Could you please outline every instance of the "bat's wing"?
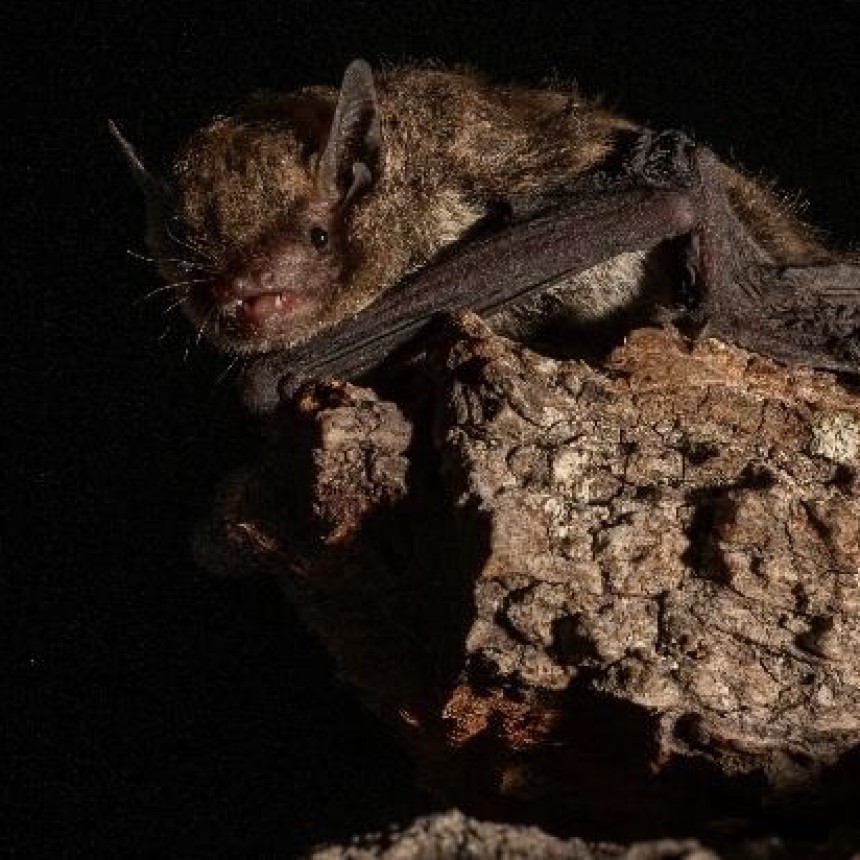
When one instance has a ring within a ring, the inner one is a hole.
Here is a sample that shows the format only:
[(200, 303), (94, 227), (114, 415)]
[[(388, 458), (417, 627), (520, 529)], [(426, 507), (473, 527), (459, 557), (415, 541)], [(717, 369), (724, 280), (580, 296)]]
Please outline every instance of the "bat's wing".
[(771, 317), (778, 332), (783, 333), (791, 346), (790, 359), (830, 369), (860, 373), (860, 266), (842, 263), (832, 265), (788, 269), (780, 276), (785, 288), (793, 297), (793, 301), (784, 306), (774, 307)]
[(739, 301), (730, 313), (712, 316), (711, 333), (749, 349), (786, 361), (827, 370), (860, 373), (860, 266), (843, 263), (802, 267), (768, 267), (758, 272), (756, 282), (761, 292), (761, 301), (754, 303)]

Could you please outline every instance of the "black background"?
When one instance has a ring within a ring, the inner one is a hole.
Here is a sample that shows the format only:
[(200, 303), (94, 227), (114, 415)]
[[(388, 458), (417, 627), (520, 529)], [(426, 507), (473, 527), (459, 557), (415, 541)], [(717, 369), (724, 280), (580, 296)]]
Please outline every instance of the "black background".
[(535, 83), (553, 70), (640, 121), (692, 131), (723, 155), (806, 193), (809, 217), (844, 244), (858, 237), (859, 5), (853, 0), (771, 4), (720, 2), (416, 3), (410, 10), (387, 3), (304, 1), (213, 5), (207, 2), (21, 4), (5, 16), (15, 54), (3, 49), (5, 90), (24, 110), (5, 117), (6, 177), (14, 186), (5, 197), (3, 426), (2, 646), (5, 671), (3, 797), (8, 810), (0, 830), (0, 848), (39, 853), (290, 856), (318, 840), (345, 836), (430, 807), (410, 786), (409, 766), (381, 727), (359, 709), (352, 693), (334, 684), (330, 666), (270, 584), (257, 581), (217, 582), (194, 570), (186, 539), (217, 478), (252, 451), (256, 432), (235, 406), (228, 385), (215, 385), (224, 361), (197, 350), (184, 363), (182, 336), (157, 341), (165, 323), (158, 306), (134, 304), (155, 282), (125, 251), (142, 246), (140, 201), (105, 129), (108, 116), (117, 120), (155, 168), (166, 163), (177, 143), (200, 122), (256, 88), (289, 89), (305, 83), (335, 83), (349, 59), (388, 60), (429, 57), (474, 63), (499, 80)]

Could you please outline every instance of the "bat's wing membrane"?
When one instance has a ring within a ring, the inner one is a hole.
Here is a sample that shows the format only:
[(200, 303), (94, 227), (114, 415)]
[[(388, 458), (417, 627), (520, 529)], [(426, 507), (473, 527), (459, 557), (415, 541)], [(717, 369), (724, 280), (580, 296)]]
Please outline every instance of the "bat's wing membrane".
[(835, 264), (774, 269), (764, 305), (763, 324), (751, 346), (779, 358), (824, 369), (860, 373), (860, 266), (846, 263)]

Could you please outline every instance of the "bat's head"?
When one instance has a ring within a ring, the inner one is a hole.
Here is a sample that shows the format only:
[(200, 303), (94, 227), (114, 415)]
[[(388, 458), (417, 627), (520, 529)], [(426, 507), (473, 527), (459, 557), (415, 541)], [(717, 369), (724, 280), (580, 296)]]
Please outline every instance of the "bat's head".
[(201, 334), (225, 351), (240, 353), (267, 351), (299, 343), (347, 311), (343, 283), (352, 263), (347, 233), (353, 204), (373, 185), (378, 167), (381, 141), (379, 117), (371, 70), (364, 61), (354, 61), (346, 70), (340, 92), (314, 87), (292, 95), (254, 100), (235, 116), (219, 119), (193, 136), (177, 157), (170, 179), (163, 181), (149, 174), (130, 145), (112, 128), (144, 192), (147, 204), (147, 243), (162, 276), (175, 287), (182, 308)]

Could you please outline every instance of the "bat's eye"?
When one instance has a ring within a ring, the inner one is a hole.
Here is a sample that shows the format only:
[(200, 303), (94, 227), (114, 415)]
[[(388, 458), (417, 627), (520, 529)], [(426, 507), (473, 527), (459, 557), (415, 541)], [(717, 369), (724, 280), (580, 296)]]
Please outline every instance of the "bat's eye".
[(310, 229), (310, 237), (312, 245), (318, 250), (324, 250), (328, 245), (329, 239), (328, 232), (320, 227), (316, 226)]

